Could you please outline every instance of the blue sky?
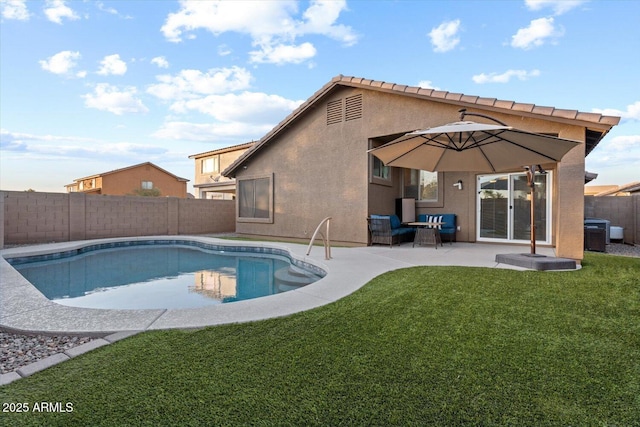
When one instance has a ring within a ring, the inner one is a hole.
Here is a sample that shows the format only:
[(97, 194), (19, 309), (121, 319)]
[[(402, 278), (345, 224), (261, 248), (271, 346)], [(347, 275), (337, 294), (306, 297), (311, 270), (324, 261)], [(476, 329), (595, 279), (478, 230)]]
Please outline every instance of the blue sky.
[(149, 161), (192, 181), (195, 169), (190, 155), (260, 138), (319, 88), (339, 74), (540, 105), (622, 116), (622, 120), (587, 158), (587, 170), (600, 174), (594, 184), (621, 184), (640, 180), (640, 2), (632, 1), (527, 0), (513, 1), (161, 1), (38, 1), (0, 0), (0, 189), (64, 192), (64, 186), (77, 178)]

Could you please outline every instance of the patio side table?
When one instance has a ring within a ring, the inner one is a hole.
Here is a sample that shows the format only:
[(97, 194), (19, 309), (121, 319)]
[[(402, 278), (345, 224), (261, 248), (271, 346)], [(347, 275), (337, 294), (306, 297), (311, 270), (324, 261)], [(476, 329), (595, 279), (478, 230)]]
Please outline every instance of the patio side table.
[(409, 223), (410, 225), (419, 227), (416, 230), (413, 246), (414, 248), (416, 244), (421, 245), (433, 245), (437, 249), (438, 242), (442, 247), (442, 243), (439, 231), (436, 227), (442, 223), (433, 223), (417, 222)]

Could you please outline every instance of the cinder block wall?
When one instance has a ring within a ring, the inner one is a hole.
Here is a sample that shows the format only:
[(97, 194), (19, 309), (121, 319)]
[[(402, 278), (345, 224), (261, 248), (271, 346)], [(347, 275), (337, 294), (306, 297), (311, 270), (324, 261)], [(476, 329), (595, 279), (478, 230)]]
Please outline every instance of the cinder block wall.
[(235, 202), (226, 200), (179, 199), (173, 197), (155, 198), (128, 196), (100, 196), (77, 193), (54, 193), (1, 191), (2, 225), (0, 247), (6, 245), (29, 244), (115, 237), (154, 235), (200, 234), (223, 232), (231, 232), (235, 230)]
[(34, 242), (46, 242), (69, 241), (69, 198), (67, 194), (59, 193), (15, 192), (3, 192), (4, 206), (4, 244), (24, 244)]
[(640, 244), (640, 195), (636, 195), (629, 196), (607, 196), (601, 197), (585, 196), (585, 217), (591, 217), (611, 220), (611, 226), (620, 226), (624, 228), (624, 241), (628, 243)]
[[(185, 199), (177, 199), (178, 203), (178, 209), (179, 225), (178, 234), (202, 234), (212, 232), (208, 230), (231, 231), (235, 231), (235, 201), (227, 200)], [(218, 202), (213, 204), (210, 202)]]

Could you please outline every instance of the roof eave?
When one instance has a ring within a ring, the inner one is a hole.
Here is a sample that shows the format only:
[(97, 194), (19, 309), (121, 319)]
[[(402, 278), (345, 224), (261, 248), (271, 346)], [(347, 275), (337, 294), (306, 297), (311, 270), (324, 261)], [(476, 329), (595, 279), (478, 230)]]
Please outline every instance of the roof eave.
[(404, 85), (353, 77), (338, 75), (322, 87), (259, 140), (255, 144), (254, 146), (245, 152), (221, 173), (226, 177), (234, 177), (239, 167), (245, 163), (250, 157), (307, 110), (319, 99), (323, 97), (338, 86), (353, 87), (399, 94), (424, 99), (430, 99), (463, 107), (480, 109), (486, 111), (517, 114), (521, 116), (540, 118), (547, 120), (594, 128), (603, 132), (602, 137), (615, 125), (619, 123), (621, 117), (611, 116), (606, 116), (596, 113), (586, 113), (575, 110), (558, 109), (551, 107), (537, 106), (533, 104), (517, 103), (512, 101), (481, 97)]

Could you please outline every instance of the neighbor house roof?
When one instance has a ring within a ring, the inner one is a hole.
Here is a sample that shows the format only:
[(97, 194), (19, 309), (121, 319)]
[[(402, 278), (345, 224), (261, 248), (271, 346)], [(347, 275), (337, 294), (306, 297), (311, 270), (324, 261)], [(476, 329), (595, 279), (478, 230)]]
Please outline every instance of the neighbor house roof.
[(601, 186), (604, 187), (610, 187), (594, 194), (593, 195), (597, 197), (618, 195), (620, 193), (631, 193), (640, 192), (640, 181), (635, 181), (630, 183), (618, 186), (619, 185), (607, 186)]
[(597, 113), (590, 113), (531, 104), (476, 96), (385, 82), (356, 77), (339, 75), (335, 77), (316, 92), (257, 142), (252, 148), (248, 150), (226, 169), (221, 173), (226, 176), (233, 176), (239, 167), (288, 126), (326, 95), (339, 86), (365, 89), (397, 94), (411, 97), (438, 101), (469, 108), (475, 107), (486, 111), (511, 112), (524, 116), (543, 118), (547, 120), (583, 125), (587, 128), (586, 155), (590, 152), (613, 126), (619, 123), (621, 117), (607, 116)]
[(80, 181), (104, 176), (112, 174), (147, 165), (155, 168), (175, 178), (180, 181), (188, 182), (190, 180), (183, 178), (179, 177), (164, 169), (150, 162), (146, 162), (137, 164), (130, 166), (109, 171), (80, 178), (75, 179), (74, 181)]
[(203, 157), (231, 152), (249, 148), (253, 146), (257, 141), (252, 141), (218, 149), (196, 154), (188, 156), (190, 159), (194, 159)]

